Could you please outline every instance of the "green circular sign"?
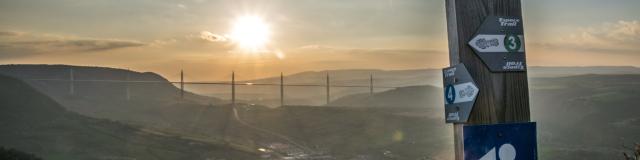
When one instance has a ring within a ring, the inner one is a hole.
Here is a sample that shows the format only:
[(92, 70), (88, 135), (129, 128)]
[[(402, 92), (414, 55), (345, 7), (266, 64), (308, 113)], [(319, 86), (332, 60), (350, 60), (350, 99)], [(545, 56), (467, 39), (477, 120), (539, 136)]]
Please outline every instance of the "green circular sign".
[(504, 39), (504, 45), (505, 49), (509, 52), (515, 52), (519, 51), (522, 46), (521, 40), (520, 39), (517, 35), (511, 34), (507, 34)]

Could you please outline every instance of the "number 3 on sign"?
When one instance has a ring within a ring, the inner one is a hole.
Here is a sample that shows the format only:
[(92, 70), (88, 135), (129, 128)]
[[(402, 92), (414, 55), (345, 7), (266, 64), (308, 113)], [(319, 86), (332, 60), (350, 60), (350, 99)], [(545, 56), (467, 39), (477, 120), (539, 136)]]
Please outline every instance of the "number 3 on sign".
[(511, 34), (509, 34), (505, 36), (504, 41), (505, 45), (504, 45), (506, 50), (509, 52), (516, 52), (520, 50), (522, 44), (521, 43), (520, 39), (517, 35)]
[[(516, 150), (514, 146), (510, 144), (504, 144), (501, 146), (500, 147), (497, 155), (500, 160), (515, 160), (516, 156)], [(479, 160), (498, 160), (496, 157), (495, 148), (492, 148), (489, 152), (480, 158)]]

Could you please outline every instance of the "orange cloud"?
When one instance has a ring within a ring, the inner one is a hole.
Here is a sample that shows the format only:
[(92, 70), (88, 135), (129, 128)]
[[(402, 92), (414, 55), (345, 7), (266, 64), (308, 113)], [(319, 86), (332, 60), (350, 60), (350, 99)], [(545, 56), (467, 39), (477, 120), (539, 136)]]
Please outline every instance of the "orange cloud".
[(580, 29), (575, 33), (569, 34), (556, 39), (550, 39), (546, 42), (542, 43), (536, 43), (533, 45), (548, 49), (561, 49), (585, 52), (606, 53), (636, 53), (640, 52), (640, 21), (633, 20), (635, 21), (619, 21), (616, 23), (606, 23), (599, 26), (591, 27)]

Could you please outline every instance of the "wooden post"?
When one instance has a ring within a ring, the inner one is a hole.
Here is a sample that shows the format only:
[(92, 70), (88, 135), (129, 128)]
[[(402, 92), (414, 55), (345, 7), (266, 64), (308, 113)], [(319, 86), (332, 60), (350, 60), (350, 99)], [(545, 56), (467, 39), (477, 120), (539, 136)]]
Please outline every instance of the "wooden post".
[[(450, 58), (450, 65), (452, 66), (462, 62), (466, 67), (477, 84), (480, 90), (467, 124), (491, 124), (515, 122), (526, 122), (530, 121), (527, 72), (490, 72), (489, 70), (468, 44), (486, 17), (490, 15), (497, 16), (522, 16), (521, 0), (445, 0)], [(464, 124), (454, 124), (455, 159), (460, 160), (464, 159), (462, 135), (462, 131)]]
[(329, 74), (327, 71), (326, 76), (326, 104), (328, 105), (330, 102), (330, 83)]
[(236, 104), (235, 95), (235, 72), (232, 71), (231, 87), (231, 92), (232, 106), (234, 106), (234, 108)]
[(183, 70), (181, 70), (180, 75), (180, 88), (181, 92), (180, 93), (181, 99), (184, 99), (184, 75)]
[(281, 71), (280, 82), (280, 100), (281, 106), (284, 106), (284, 79), (283, 74)]

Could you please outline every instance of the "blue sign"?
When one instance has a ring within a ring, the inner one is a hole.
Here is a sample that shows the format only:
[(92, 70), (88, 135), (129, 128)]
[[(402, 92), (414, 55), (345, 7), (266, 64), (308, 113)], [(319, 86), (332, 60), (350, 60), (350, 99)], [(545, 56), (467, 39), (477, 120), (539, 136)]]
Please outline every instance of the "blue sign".
[(491, 125), (474, 125), (464, 126), (463, 130), (464, 152), (464, 159), (467, 160), (537, 160), (536, 122), (529, 122), (527, 123), (499, 124)]
[(453, 104), (455, 101), (456, 94), (455, 93), (455, 89), (453, 85), (449, 85), (446, 87), (445, 96), (446, 100), (448, 104)]

